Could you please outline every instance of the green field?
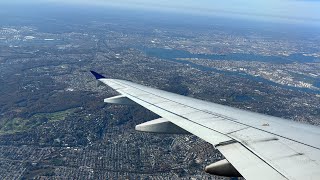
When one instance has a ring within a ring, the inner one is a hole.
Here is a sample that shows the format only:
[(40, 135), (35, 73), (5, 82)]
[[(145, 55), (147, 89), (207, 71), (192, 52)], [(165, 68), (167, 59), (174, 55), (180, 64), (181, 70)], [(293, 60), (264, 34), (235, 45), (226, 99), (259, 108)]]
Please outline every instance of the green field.
[(0, 134), (10, 134), (18, 132), (26, 131), (38, 126), (46, 122), (51, 122), (65, 120), (65, 118), (69, 116), (79, 109), (80, 108), (74, 108), (70, 109), (67, 109), (67, 110), (50, 113), (41, 113), (35, 114), (29, 118), (27, 119), (20, 118), (8, 119), (4, 119), (0, 121), (5, 123), (0, 126)]

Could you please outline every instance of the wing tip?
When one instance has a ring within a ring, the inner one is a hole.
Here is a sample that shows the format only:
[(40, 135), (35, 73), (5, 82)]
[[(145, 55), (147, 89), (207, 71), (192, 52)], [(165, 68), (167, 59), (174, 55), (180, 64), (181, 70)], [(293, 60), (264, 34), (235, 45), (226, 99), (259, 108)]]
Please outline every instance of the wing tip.
[(95, 77), (97, 80), (104, 78), (106, 78), (104, 76), (94, 71), (90, 71)]

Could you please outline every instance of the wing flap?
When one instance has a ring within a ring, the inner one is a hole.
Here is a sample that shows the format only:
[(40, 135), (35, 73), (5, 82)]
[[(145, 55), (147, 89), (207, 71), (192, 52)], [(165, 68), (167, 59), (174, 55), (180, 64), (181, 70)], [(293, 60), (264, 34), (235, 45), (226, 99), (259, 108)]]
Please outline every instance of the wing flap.
[(277, 180), (286, 180), (287, 178), (280, 173), (258, 157), (243, 146), (239, 143), (233, 143), (228, 145), (218, 146), (216, 147), (233, 166), (241, 173), (241, 175), (247, 179), (253, 179), (251, 180), (258, 179), (262, 179), (270, 180), (268, 179)]
[(309, 177), (311, 179), (317, 179), (320, 177), (319, 164), (319, 150), (312, 148), (307, 148), (303, 145), (299, 143), (292, 141), (286, 139), (269, 133), (264, 132), (251, 128), (232, 133), (230, 136), (242, 143), (246, 145), (246, 147), (256, 154), (265, 161), (270, 163), (275, 169), (279, 170), (283, 174), (290, 179), (308, 179), (305, 177)]

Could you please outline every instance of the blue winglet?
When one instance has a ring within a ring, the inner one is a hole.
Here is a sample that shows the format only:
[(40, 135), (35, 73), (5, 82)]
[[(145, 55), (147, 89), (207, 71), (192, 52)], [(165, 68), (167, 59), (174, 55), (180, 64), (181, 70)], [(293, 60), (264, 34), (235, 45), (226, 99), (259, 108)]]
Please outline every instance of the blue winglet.
[(106, 78), (104, 76), (100, 74), (93, 71), (90, 71), (95, 77), (97, 80), (99, 79)]

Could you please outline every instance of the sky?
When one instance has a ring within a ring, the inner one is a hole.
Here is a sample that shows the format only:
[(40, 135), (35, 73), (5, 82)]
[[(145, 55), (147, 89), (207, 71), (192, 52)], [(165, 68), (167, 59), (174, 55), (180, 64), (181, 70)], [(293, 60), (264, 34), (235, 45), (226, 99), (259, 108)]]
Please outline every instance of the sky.
[[(305, 22), (320, 23), (320, 0), (221, 0), (159, 0), (155, 1), (151, 0), (29, 0), (28, 3), (34, 2), (35, 3), (43, 3), (47, 2), (59, 4), (78, 4), (87, 5), (110, 6), (116, 6), (128, 8), (153, 10), (178, 12), (185, 13), (205, 15), (232, 16), (247, 18), (251, 18), (267, 20), (279, 20), (290, 21)], [(1, 1), (7, 1), (13, 3), (27, 2), (22, 0), (0, 0)]]

